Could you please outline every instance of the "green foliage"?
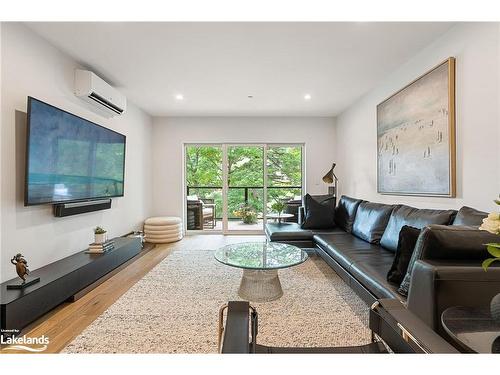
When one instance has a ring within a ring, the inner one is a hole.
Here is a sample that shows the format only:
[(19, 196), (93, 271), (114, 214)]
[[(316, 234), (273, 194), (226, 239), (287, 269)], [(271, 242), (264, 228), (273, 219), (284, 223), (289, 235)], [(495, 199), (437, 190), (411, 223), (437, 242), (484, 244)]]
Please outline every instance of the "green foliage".
[(268, 186), (274, 187), (279, 186), (302, 186), (302, 174), (301, 169), (302, 151), (301, 147), (289, 147), (277, 146), (275, 147), (269, 147), (267, 154), (267, 178)]
[(97, 226), (94, 230), (94, 233), (97, 234), (102, 234), (106, 233), (106, 230), (101, 227)]
[[(245, 203), (245, 187), (249, 187), (248, 192), (248, 204), (256, 213), (263, 212), (264, 193), (263, 189), (264, 179), (264, 151), (262, 147), (252, 146), (228, 146), (228, 214), (230, 219), (235, 218), (234, 212), (238, 211), (241, 204)], [(190, 146), (186, 148), (186, 180), (189, 187), (201, 186), (209, 188), (189, 188), (189, 195), (197, 194), (201, 199), (213, 199), (216, 206), (216, 218), (222, 218), (222, 187), (223, 183), (222, 158), (222, 150), (220, 146)], [(267, 202), (290, 199), (302, 193), (300, 188), (292, 188), (293, 186), (302, 187), (302, 152), (299, 146), (290, 147), (278, 146), (268, 147), (267, 173), (268, 193)]]
[(260, 147), (232, 146), (228, 148), (228, 187), (242, 187), (246, 186), (253, 187), (263, 187), (263, 149)]
[[(491, 264), (496, 261), (500, 261), (500, 243), (489, 243), (485, 245), (487, 247), (487, 251), (493, 256), (493, 258), (489, 258), (485, 260), (482, 264), (483, 269), (486, 271)], [(493, 201), (498, 205), (500, 205), (500, 200), (497, 199)], [(499, 197), (500, 199), (500, 194)]]
[(500, 257), (500, 243), (488, 243), (487, 245), (486, 243), (487, 249), (487, 250), (492, 256), (496, 257)]
[(271, 209), (279, 214), (281, 214), (284, 210), (286, 208), (286, 204), (281, 199), (277, 199), (271, 206)]
[(186, 180), (188, 186), (208, 186), (213, 187), (222, 186), (222, 150), (220, 147), (208, 146), (199, 146), (186, 147)]
[(487, 249), (487, 250), (493, 257), (494, 258), (489, 258), (485, 260), (482, 264), (483, 269), (486, 271), (491, 264), (496, 261), (500, 261), (500, 243), (488, 243), (487, 245), (486, 243)]

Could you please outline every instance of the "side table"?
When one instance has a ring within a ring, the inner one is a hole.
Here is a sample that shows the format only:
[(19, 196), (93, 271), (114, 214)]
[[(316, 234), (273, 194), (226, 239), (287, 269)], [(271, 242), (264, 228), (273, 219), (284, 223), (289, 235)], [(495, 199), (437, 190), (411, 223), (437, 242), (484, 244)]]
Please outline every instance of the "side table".
[(281, 223), (283, 219), (293, 218), (294, 216), (293, 214), (285, 213), (278, 214), (274, 214), (270, 213), (272, 214), (267, 214), (266, 217), (268, 219), (273, 219), (278, 221), (278, 223)]
[(442, 313), (441, 320), (443, 327), (450, 337), (463, 351), (471, 353), (500, 353), (500, 322), (493, 320), (488, 308), (481, 308), (461, 307), (457, 306), (448, 308)]

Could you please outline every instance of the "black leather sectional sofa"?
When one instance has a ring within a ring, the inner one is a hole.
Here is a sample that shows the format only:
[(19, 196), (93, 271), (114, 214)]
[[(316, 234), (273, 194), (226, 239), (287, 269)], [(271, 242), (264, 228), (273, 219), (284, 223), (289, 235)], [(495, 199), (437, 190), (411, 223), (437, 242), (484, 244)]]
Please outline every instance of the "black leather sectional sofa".
[[(441, 332), (440, 315), (449, 306), (487, 306), (494, 295), (500, 292), (500, 267), (491, 267), (486, 273), (481, 267), (482, 261), (488, 257), (484, 243), (500, 241), (500, 237), (477, 229), (487, 214), (464, 206), (460, 211), (419, 209), (403, 205), (388, 205), (342, 196), (334, 212), (336, 227), (331, 229), (314, 230), (302, 229), (300, 223), (267, 223), (266, 228), (267, 240), (293, 244), (306, 249), (312, 249), (330, 265), (360, 297), (370, 304), (378, 299), (389, 298), (401, 300), (416, 315), (436, 331)], [(393, 262), (398, 244), (399, 232), (404, 225), (422, 229), (415, 248), (419, 255), (412, 272), (410, 286), (407, 298), (397, 292), (399, 285), (387, 281), (387, 274)]]

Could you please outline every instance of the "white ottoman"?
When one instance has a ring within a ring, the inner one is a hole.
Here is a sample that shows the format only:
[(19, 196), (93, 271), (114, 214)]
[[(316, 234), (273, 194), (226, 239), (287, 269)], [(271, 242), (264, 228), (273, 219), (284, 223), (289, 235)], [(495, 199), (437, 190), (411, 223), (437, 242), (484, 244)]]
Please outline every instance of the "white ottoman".
[(169, 243), (181, 240), (183, 236), (183, 231), (182, 220), (177, 217), (152, 217), (145, 220), (144, 225), (144, 233), (146, 242), (158, 244)]

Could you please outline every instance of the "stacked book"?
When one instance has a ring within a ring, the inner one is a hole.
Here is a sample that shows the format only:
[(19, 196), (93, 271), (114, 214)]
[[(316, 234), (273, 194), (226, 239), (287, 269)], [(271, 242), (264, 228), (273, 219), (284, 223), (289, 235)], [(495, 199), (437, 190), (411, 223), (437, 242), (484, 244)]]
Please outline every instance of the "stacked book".
[(104, 253), (110, 250), (114, 249), (114, 240), (109, 240), (103, 243), (93, 243), (89, 245), (89, 249), (85, 252), (88, 253), (93, 253), (91, 254), (100, 253)]

